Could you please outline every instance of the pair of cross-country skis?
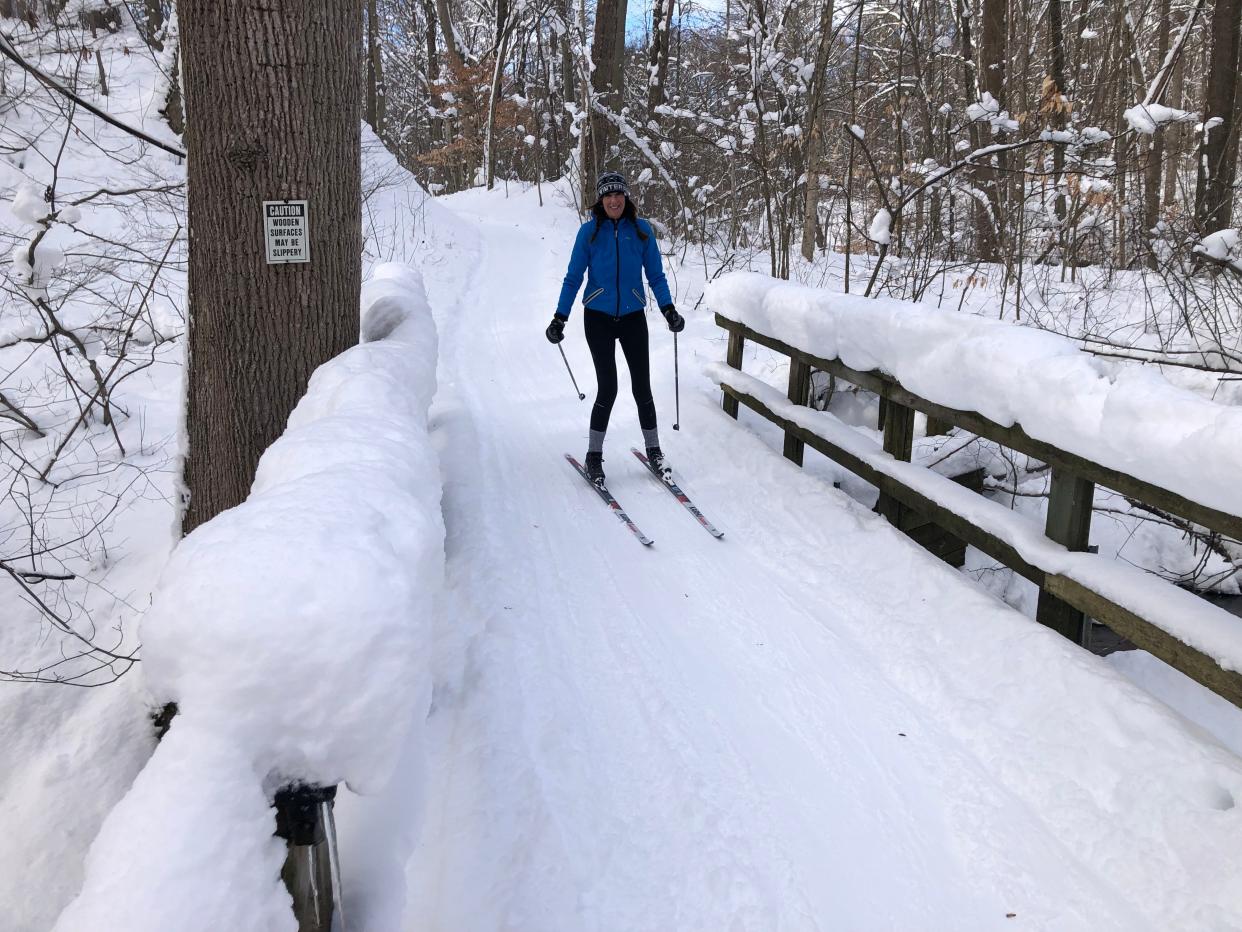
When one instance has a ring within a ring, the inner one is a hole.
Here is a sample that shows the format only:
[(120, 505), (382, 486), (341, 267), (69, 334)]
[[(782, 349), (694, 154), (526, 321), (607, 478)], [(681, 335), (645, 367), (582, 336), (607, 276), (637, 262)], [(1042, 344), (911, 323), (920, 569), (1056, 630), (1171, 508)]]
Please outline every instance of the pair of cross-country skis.
[[(645, 455), (636, 448), (630, 448), (633, 454), (654, 478), (672, 494), (695, 518), (704, 529), (718, 539), (723, 537), (723, 532), (719, 530), (705, 517), (684, 492), (673, 480), (670, 472), (662, 472), (653, 467)], [(623, 510), (617, 500), (602, 482), (596, 483), (589, 478), (583, 466), (570, 453), (564, 456), (578, 473), (600, 496), (621, 521), (643, 545), (650, 546), (654, 541), (645, 535)]]

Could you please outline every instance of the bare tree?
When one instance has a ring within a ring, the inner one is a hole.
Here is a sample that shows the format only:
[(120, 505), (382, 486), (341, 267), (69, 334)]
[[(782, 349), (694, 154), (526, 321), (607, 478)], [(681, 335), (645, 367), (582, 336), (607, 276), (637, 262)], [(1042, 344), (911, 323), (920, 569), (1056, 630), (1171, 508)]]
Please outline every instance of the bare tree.
[(818, 213), (820, 198), (820, 160), (823, 141), (822, 112), (828, 75), (828, 57), (835, 35), (832, 25), (834, 6), (833, 0), (824, 0), (820, 14), (814, 69), (806, 112), (805, 149), (804, 161), (806, 170), (805, 201), (801, 246), (802, 257), (807, 261), (813, 260), (818, 224)]
[(622, 97), (622, 65), (624, 50), (624, 27), (628, 0), (600, 0), (596, 7), (591, 75), (592, 107), (583, 142), (582, 168), (583, 174), (583, 202), (590, 204), (594, 199), (594, 177), (610, 164), (612, 151), (617, 144), (618, 134), (614, 123), (596, 111), (596, 107), (619, 111)]
[(1229, 227), (1232, 215), (1233, 185), (1236, 174), (1238, 121), (1236, 112), (1240, 41), (1242, 37), (1242, 0), (1217, 0), (1211, 19), (1211, 47), (1205, 96), (1204, 121), (1198, 166), (1195, 212), (1198, 223), (1203, 231), (1214, 231)]
[(386, 97), (383, 74), (382, 49), (380, 37), (378, 6), (377, 0), (367, 0), (366, 10), (367, 64), (367, 89), (365, 118), (377, 135), (383, 137)]

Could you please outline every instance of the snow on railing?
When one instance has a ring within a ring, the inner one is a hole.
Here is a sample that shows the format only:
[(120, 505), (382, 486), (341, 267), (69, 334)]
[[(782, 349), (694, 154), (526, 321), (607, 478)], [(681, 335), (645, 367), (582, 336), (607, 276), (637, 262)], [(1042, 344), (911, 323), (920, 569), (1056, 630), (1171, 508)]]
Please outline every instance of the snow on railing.
[[(1037, 619), (1083, 644), (1089, 638), (1086, 617), (1096, 618), (1235, 704), (1242, 706), (1242, 621), (1196, 596), (1126, 564), (1087, 552), (1095, 483), (1234, 538), (1242, 537), (1242, 495), (1234, 478), (1242, 449), (1242, 410), (1208, 401), (1171, 385), (1155, 372), (1123, 370), (1080, 351), (1072, 341), (1049, 333), (893, 300), (873, 300), (804, 287), (753, 273), (732, 273), (709, 286), (706, 296), (719, 324), (730, 333), (727, 364), (710, 363), (707, 374), (725, 390), (724, 410), (736, 417), (740, 402), (786, 430), (785, 455), (801, 464), (803, 443), (812, 446), (881, 489), (879, 511), (900, 527), (910, 510), (1007, 565), (1042, 588)], [(909, 465), (915, 409), (1038, 459), (1052, 467), (1048, 520), (1044, 528), (926, 468)], [(883, 448), (827, 413), (805, 407), (809, 371), (813, 366), (878, 393), (889, 405)], [(785, 394), (739, 371), (747, 339), (791, 357), (790, 382)]]
[(144, 675), (156, 702), (177, 702), (179, 717), (123, 800), (111, 811), (89, 853), (83, 890), (61, 915), (56, 929), (152, 932), (298, 928), (280, 875), (286, 844), (274, 836), (272, 796), (290, 783), (330, 788), (343, 781), (360, 793), (378, 793), (392, 776), (400, 751), (424, 718), (430, 690), (426, 662), (433, 602), (442, 583), (444, 557), (438, 461), (428, 436), (427, 411), (435, 388), (436, 334), (419, 275), (405, 265), (379, 266), (363, 289), (363, 342), (318, 368), (281, 437), (263, 454), (248, 500), (196, 529), (172, 552), (142, 626)]
[(728, 317), (818, 357), (836, 358), (858, 371), (881, 370), (914, 394), (947, 407), (978, 412), (1002, 426), (1019, 425), (1029, 436), (1177, 493), (1192, 501), (1232, 515), (1242, 515), (1242, 482), (1238, 482), (1238, 464), (1242, 462), (1242, 408), (1218, 404), (1172, 384), (1151, 367), (1125, 366), (1084, 352), (1071, 340), (1045, 331), (897, 300), (846, 295), (780, 281), (755, 273), (735, 272), (707, 286), (707, 304)]

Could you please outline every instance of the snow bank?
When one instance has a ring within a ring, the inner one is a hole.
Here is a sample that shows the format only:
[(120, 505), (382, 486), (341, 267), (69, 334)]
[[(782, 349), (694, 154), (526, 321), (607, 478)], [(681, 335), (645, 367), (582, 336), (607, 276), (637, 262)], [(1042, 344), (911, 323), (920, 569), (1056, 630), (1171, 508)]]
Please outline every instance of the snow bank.
[(86, 881), (77, 899), (61, 914), (56, 929), (113, 932), (168, 932), (172, 930), (296, 930), (291, 901), (279, 878), (285, 846), (273, 833), (272, 809), (261, 787), (261, 776), (242, 751), (220, 736), (178, 726), (171, 730), (129, 792), (108, 817), (86, 860)]
[(248, 500), (197, 529), (177, 546), (161, 578), (143, 625), (144, 672), (157, 701), (177, 701), (181, 715), (130, 792), (110, 815), (92, 849), (83, 893), (62, 915), (58, 930), (291, 929), (294, 924), (278, 874), (282, 858), (268, 799), (279, 786), (295, 780), (377, 793), (384, 788), (408, 735), (425, 717), (430, 688), (423, 658), (444, 562), (438, 462), (427, 434), (427, 412), (435, 386), (436, 332), (418, 274), (405, 266), (381, 265), (364, 291), (364, 331), (373, 338), (319, 367), (281, 438), (265, 451)]
[(709, 306), (723, 315), (820, 357), (837, 358), (859, 371), (878, 369), (895, 377), (905, 388), (940, 405), (977, 412), (1005, 426), (1020, 424), (1026, 434), (1230, 514), (1242, 515), (1242, 488), (1237, 481), (1237, 463), (1242, 461), (1242, 410), (1210, 401), (1171, 384), (1155, 370), (1118, 364), (1085, 353), (1067, 338), (1030, 328), (891, 299), (869, 299), (782, 282), (757, 273), (734, 272), (710, 284), (705, 291)]

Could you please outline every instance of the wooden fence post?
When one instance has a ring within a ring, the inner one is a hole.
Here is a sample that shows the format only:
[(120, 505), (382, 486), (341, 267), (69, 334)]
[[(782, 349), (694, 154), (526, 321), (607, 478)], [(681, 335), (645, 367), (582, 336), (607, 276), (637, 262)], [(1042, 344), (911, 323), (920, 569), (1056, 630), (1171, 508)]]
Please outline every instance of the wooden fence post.
[[(730, 330), (729, 334), (726, 361), (728, 365), (740, 371), (742, 367), (742, 362), (745, 340), (740, 330)], [(730, 396), (726, 393), (723, 397), (723, 408), (726, 414), (737, 420), (739, 412), (739, 403), (737, 399)]]
[[(1054, 467), (1051, 471), (1051, 482), (1045, 536), (1072, 551), (1086, 551), (1088, 547), (1095, 484), (1066, 471)], [(1089, 647), (1090, 625), (1087, 616), (1042, 588), (1038, 600), (1036, 619), (1084, 647)]]
[(293, 900), (293, 909), (299, 932), (331, 932), (334, 907), (332, 867), (324, 814), (329, 813), (337, 787), (321, 787), (298, 784), (277, 791), (274, 803), (276, 810), (276, 834), (287, 841), (287, 858), (280, 874)]
[[(804, 406), (808, 404), (810, 385), (810, 367), (807, 363), (791, 358), (787, 397), (796, 405)], [(784, 456), (799, 465), (803, 465), (804, 442), (787, 431), (784, 440)]]
[[(915, 410), (889, 400), (886, 406), (883, 449), (895, 459), (905, 462), (910, 462), (912, 453)], [(882, 492), (877, 502), (875, 510), (888, 519), (890, 523), (897, 527), (902, 527), (902, 516), (906, 508), (896, 499)]]

